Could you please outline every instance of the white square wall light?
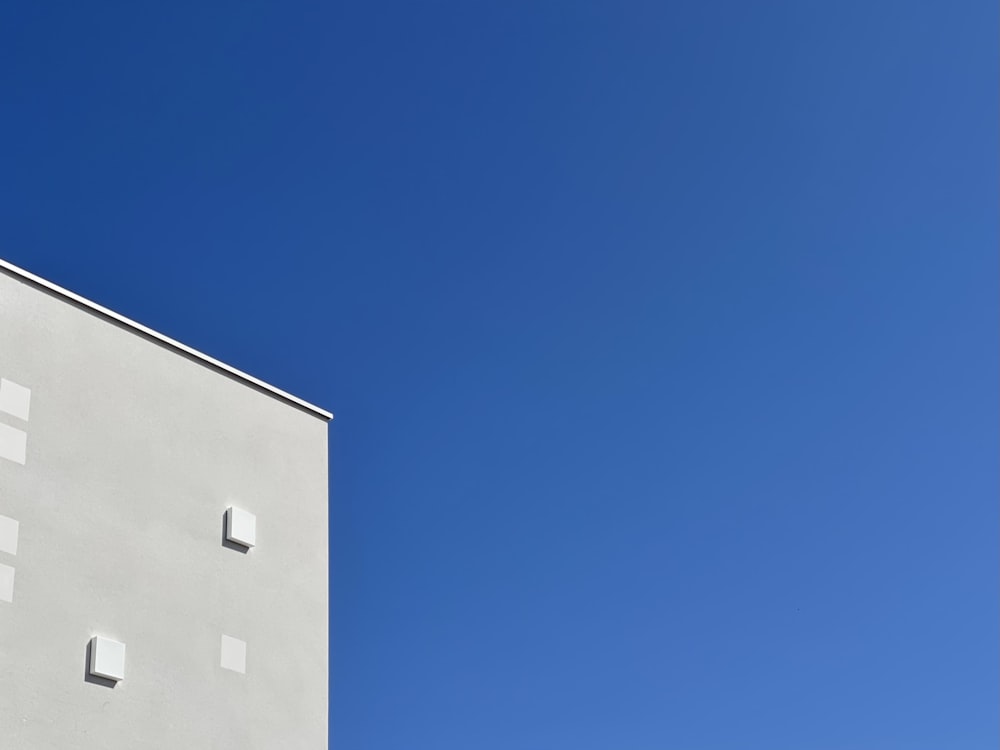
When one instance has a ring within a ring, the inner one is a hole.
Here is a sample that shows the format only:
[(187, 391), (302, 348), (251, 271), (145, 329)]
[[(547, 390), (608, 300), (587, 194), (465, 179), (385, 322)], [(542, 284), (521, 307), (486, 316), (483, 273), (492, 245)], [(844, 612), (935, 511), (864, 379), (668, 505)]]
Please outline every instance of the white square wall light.
[(226, 513), (226, 540), (248, 547), (253, 547), (256, 542), (256, 516), (250, 512), (234, 507), (229, 507)]
[(19, 525), (18, 521), (6, 516), (0, 515), (0, 552), (6, 553), (15, 556), (17, 552)]
[(0, 564), (0, 601), (11, 603), (13, 601), (14, 583), (15, 568), (4, 564)]
[(245, 641), (223, 634), (221, 637), (221, 655), (220, 664), (222, 668), (244, 674), (246, 673), (246, 649), (247, 645)]
[(0, 378), (0, 411), (26, 421), (29, 419), (31, 390), (25, 387), (6, 379)]
[(1, 422), (0, 423), (0, 458), (12, 461), (19, 464), (24, 465), (26, 458), (26, 447), (27, 433), (21, 430)]
[(97, 636), (92, 639), (89, 670), (92, 675), (115, 681), (124, 679), (125, 659), (125, 644), (111, 639)]

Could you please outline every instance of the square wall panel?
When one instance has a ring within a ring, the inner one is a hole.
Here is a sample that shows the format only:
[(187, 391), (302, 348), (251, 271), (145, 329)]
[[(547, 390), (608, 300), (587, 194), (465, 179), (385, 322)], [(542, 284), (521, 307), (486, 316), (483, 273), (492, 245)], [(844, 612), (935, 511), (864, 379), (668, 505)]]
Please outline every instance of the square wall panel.
[(229, 541), (237, 543), (247, 547), (253, 547), (256, 542), (256, 516), (250, 512), (231, 506), (227, 511), (226, 522), (226, 537)]
[(115, 640), (98, 636), (93, 638), (91, 642), (91, 653), (89, 671), (93, 675), (111, 680), (118, 681), (124, 679), (125, 665), (125, 644)]
[(10, 518), (6, 516), (0, 515), (0, 552), (6, 553), (12, 555), (16, 555), (17, 551), (19, 524), (17, 520)]
[(12, 415), (25, 421), (29, 419), (30, 398), (31, 394), (30, 389), (8, 380), (0, 378), (0, 412)]

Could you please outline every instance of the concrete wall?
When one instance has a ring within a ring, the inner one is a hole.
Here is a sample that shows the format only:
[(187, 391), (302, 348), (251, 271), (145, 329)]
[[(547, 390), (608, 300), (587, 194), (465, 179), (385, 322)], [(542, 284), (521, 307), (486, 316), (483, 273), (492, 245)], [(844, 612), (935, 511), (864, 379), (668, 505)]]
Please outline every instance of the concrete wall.
[[(327, 491), (327, 424), (323, 419), (0, 270), (0, 377), (9, 381), (5, 397), (0, 393), (0, 517), (0, 553), (0, 746), (7, 750), (134, 750), (138, 748), (244, 750), (251, 748), (320, 750), (327, 747), (328, 616)], [(126, 643), (125, 678), (117, 684), (87, 675), (88, 641), (97, 634)], [(257, 545), (248, 551), (223, 541), (223, 515), (231, 504), (257, 515)], [(222, 635), (246, 642), (246, 674), (222, 668)], [(9, 383), (30, 388), (30, 413), (17, 415), (24, 396)], [(10, 602), (2, 599), (3, 581), (13, 575)], [(18, 435), (25, 435), (23, 465), (16, 454)], [(16, 520), (17, 548), (11, 549), (12, 522)]]

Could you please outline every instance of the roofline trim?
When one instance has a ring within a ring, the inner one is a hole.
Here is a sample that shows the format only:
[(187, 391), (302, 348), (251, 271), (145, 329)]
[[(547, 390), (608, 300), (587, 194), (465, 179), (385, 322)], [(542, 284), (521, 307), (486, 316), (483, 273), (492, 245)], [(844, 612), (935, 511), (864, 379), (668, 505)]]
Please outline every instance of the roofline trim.
[(332, 413), (312, 404), (171, 338), (107, 308), (27, 271), (5, 260), (0, 259), (0, 269), (64, 298), (101, 316), (116, 322), (142, 335), (201, 362), (234, 378), (287, 402), (328, 421), (333, 419)]

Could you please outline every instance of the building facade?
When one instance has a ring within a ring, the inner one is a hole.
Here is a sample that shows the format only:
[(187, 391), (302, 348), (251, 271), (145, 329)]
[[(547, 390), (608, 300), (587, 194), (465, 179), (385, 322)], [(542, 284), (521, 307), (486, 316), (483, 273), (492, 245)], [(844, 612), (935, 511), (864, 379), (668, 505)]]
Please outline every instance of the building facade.
[(0, 746), (6, 750), (264, 749), (319, 750), (327, 748), (328, 654), (328, 510), (327, 427), (331, 414), (0, 260)]

